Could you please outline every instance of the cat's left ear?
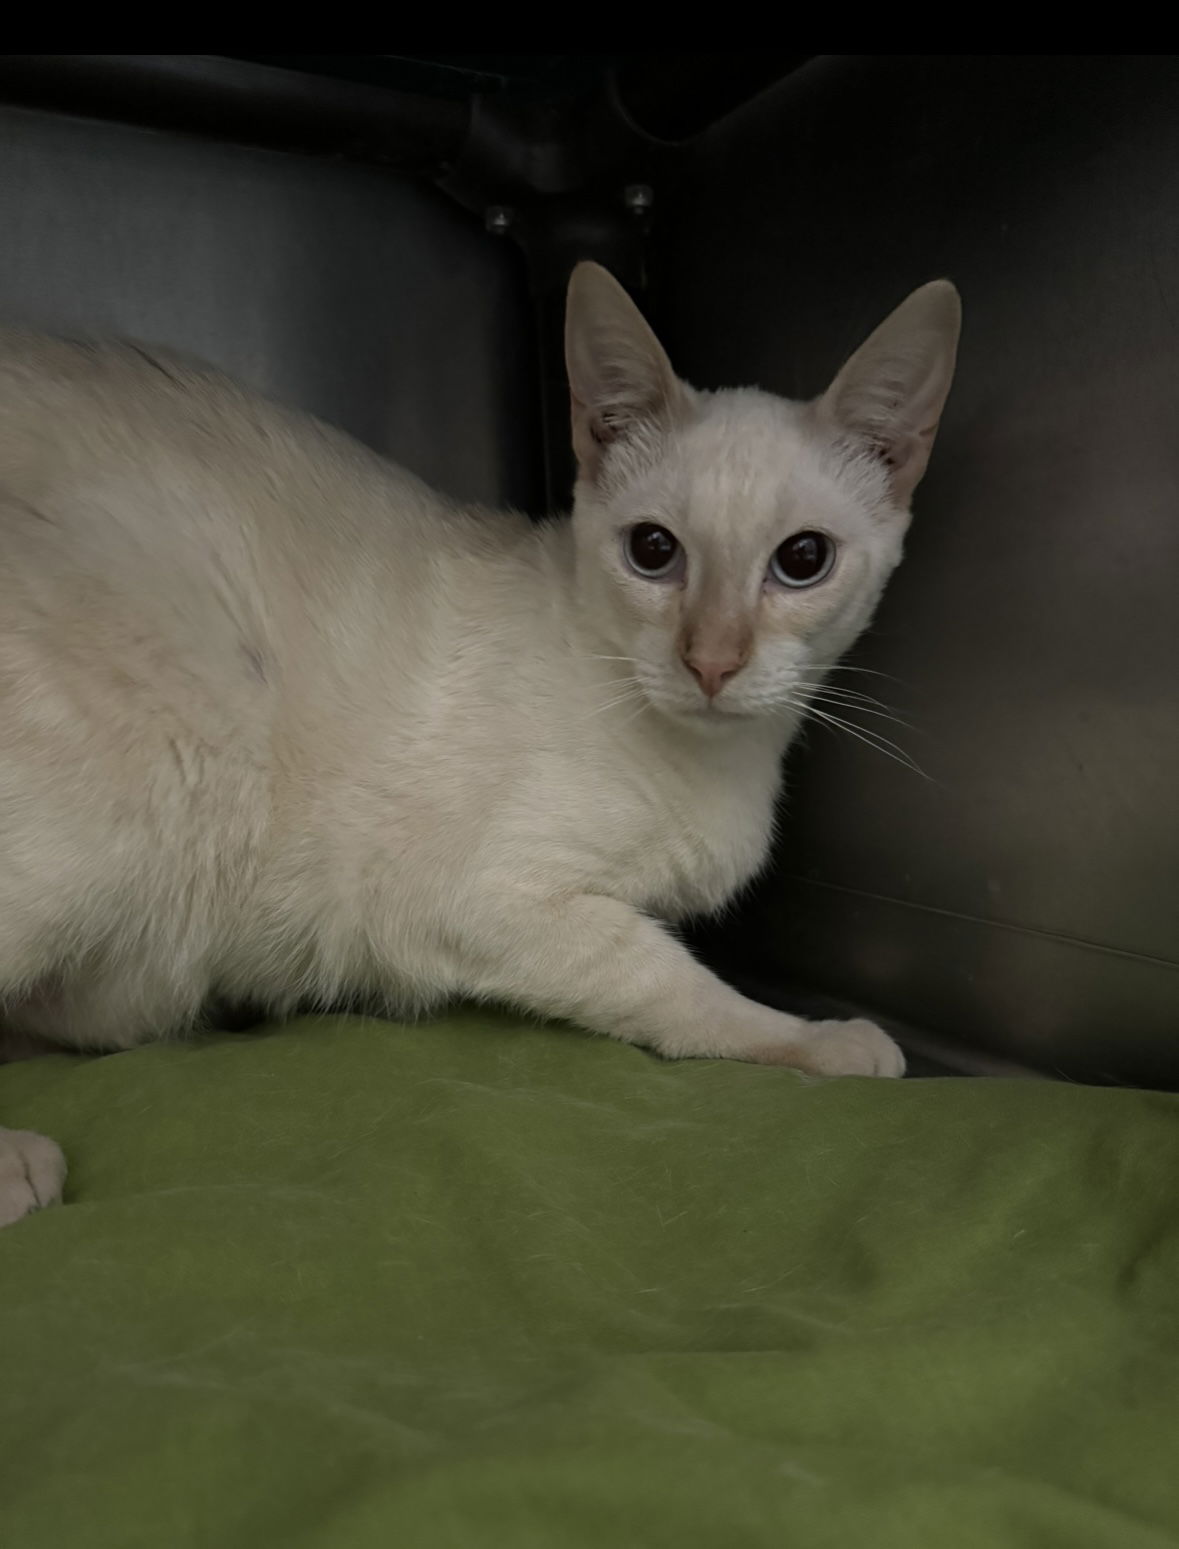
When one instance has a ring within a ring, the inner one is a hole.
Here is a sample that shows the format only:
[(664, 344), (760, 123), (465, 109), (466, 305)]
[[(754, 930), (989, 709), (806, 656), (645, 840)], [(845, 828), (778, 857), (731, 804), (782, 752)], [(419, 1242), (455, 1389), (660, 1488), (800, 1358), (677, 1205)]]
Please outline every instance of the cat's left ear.
[(925, 471), (954, 372), (961, 322), (961, 304), (957, 289), (947, 280), (936, 280), (915, 290), (848, 360), (818, 404), (819, 414), (840, 430), (872, 446), (889, 467), (896, 503), (906, 505)]
[(686, 404), (689, 391), (677, 378), (661, 345), (622, 285), (602, 266), (588, 261), (577, 264), (569, 283), (566, 314), (565, 349), (571, 396), (573, 445), (583, 476), (594, 478), (606, 447), (617, 440), (650, 441), (670, 425)]

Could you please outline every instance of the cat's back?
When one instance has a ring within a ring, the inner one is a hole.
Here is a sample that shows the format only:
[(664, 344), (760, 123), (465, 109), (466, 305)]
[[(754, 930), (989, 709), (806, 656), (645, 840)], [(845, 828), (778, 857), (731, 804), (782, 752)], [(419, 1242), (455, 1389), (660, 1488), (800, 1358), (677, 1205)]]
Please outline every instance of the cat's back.
[(519, 577), (512, 556), (531, 547), (525, 518), (464, 509), (434, 493), (416, 477), (306, 413), (269, 401), (207, 365), (133, 342), (64, 339), (24, 331), (0, 331), (0, 679), (16, 684), (51, 677), (150, 685), (154, 703), (194, 705), (193, 686), (215, 710), (237, 704), (255, 732), (275, 713), (293, 714), (299, 725), (338, 718), (362, 699), (360, 684), (409, 715), (434, 698), (435, 679), (471, 631), (463, 599), (475, 598), (481, 640), (510, 629), (518, 608), (494, 605), (498, 586)]
[(114, 339), (64, 338), (22, 329), (0, 328), (0, 476), (8, 490), (18, 478), (41, 477), (46, 482), (84, 467), (87, 474), (130, 453), (192, 449), (214, 437), (231, 444), (264, 431), (258, 416), (274, 409), (210, 366), (129, 341)]
[(136, 609), (166, 614), (174, 622), (185, 617), (198, 638), (227, 615), (248, 628), (251, 615), (278, 617), (297, 592), (330, 608), (362, 572), (371, 576), (394, 553), (398, 569), (386, 585), (410, 584), (430, 544), (445, 538), (447, 507), (416, 478), (307, 414), (267, 400), (204, 363), (129, 341), (64, 339), (22, 330), (0, 330), (0, 528), (8, 564), (0, 569), (0, 591), (8, 595), (34, 577), (37, 588), (98, 590)]
[[(126, 504), (119, 517), (126, 526), (146, 496), (163, 501), (154, 513), (153, 530), (177, 521), (171, 499), (192, 490), (204, 496), (206, 516), (214, 516), (225, 501), (238, 501), (233, 513), (238, 526), (267, 504), (296, 512), (330, 487), (341, 504), (361, 486), (419, 487), (415, 479), (308, 414), (267, 399), (204, 362), (127, 340), (61, 338), (25, 330), (0, 329), (0, 492), (27, 500), (46, 495), (57, 503), (56, 519), (69, 518), (68, 498), (92, 492), (90, 519), (104, 515), (99, 493), (117, 480)], [(175, 500), (181, 518), (184, 501)]]

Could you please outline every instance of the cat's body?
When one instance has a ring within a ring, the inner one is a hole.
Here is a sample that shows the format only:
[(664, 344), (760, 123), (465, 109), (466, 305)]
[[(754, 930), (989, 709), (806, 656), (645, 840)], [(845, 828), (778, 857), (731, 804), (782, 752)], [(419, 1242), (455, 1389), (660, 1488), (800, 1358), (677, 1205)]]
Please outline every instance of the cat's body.
[[(816, 430), (812, 410), (758, 394), (698, 395), (619, 409), (617, 383), (597, 404), (572, 353), (576, 418), (583, 472), (576, 521), (535, 526), (517, 515), (460, 509), (343, 436), (246, 393), (214, 372), (120, 345), (78, 345), (15, 334), (0, 338), (0, 986), (7, 1032), (86, 1048), (118, 1048), (192, 1027), (210, 999), (247, 1000), (275, 1012), (348, 1000), (413, 1012), (460, 994), (498, 999), (677, 1054), (733, 1055), (833, 1072), (900, 1073), (896, 1047), (868, 1023), (809, 1025), (746, 1001), (711, 976), (659, 925), (720, 908), (765, 860), (782, 755), (816, 680), (864, 624), (899, 550), (905, 522), (879, 523), (863, 558), (842, 531), (887, 495), (887, 471)], [(734, 500), (723, 484), (736, 446), (745, 484), (740, 499), (765, 521), (786, 473), (807, 517), (847, 550), (843, 597), (804, 625), (809, 654), (788, 695), (759, 662), (756, 629), (784, 639), (777, 599), (743, 598), (720, 564)], [(672, 645), (661, 639), (672, 589), (632, 569), (607, 596), (618, 533), (679, 498), (713, 521), (718, 573), (701, 593), (682, 578)], [(0, 1130), (0, 1222), (42, 1202), (60, 1187), (60, 1161), (44, 1142)], [(605, 278), (588, 277), (586, 338), (626, 323), (635, 350), (658, 349)], [(680, 438), (674, 467), (653, 447)]]

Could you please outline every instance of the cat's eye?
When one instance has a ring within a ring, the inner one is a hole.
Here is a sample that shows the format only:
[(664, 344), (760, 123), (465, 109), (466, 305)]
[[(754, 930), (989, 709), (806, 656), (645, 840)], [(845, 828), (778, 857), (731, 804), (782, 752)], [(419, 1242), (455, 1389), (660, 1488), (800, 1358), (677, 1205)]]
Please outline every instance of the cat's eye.
[(779, 545), (772, 555), (769, 568), (771, 577), (781, 585), (793, 588), (809, 587), (824, 579), (831, 571), (835, 557), (835, 543), (821, 532), (807, 530), (796, 533)]
[(624, 552), (632, 570), (647, 579), (667, 579), (677, 572), (682, 563), (683, 551), (679, 542), (669, 530), (655, 523), (640, 523), (627, 530), (624, 539)]

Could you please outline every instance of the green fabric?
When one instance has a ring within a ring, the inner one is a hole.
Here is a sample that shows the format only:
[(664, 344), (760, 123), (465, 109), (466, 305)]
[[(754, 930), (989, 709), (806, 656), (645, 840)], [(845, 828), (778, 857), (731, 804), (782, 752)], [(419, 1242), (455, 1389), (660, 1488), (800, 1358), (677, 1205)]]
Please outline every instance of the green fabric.
[(474, 1014), (414, 1029), (355, 1019), (309, 1020), (258, 1036), (228, 1036), (93, 1060), (58, 1057), (0, 1070), (0, 1115), (58, 1137), (72, 1161), (67, 1203), (0, 1233), (0, 1541), (14, 1549), (410, 1549), (753, 1546), (888, 1549), (1145, 1549), (1179, 1543), (1179, 1098), (1030, 1081), (806, 1082), (786, 1071), (708, 1062), (669, 1064), (612, 1043)]

